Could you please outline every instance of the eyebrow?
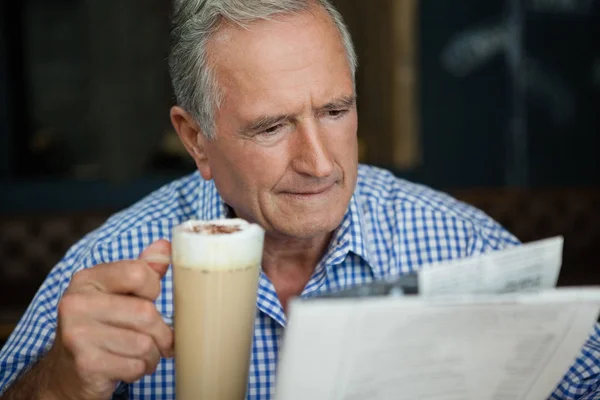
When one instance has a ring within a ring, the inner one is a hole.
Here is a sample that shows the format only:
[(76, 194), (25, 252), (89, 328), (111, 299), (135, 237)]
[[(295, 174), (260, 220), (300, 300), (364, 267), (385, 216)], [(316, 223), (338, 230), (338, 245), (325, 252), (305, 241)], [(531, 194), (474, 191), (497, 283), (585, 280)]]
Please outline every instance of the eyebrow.
[(265, 116), (261, 116), (257, 118), (241, 129), (240, 131), (242, 134), (246, 133), (257, 132), (265, 130), (273, 126), (293, 118), (293, 115), (289, 114), (283, 114), (285, 115)]
[[(240, 129), (240, 133), (247, 134), (254, 132), (259, 132), (267, 129), (273, 126), (295, 118), (295, 114), (283, 114), (279, 115), (267, 116), (269, 115), (260, 116), (249, 123)], [(356, 102), (356, 94), (335, 99), (328, 103), (318, 108), (316, 112), (321, 112), (335, 110), (342, 108), (351, 108)]]
[(327, 111), (336, 110), (342, 108), (349, 108), (355, 105), (356, 101), (356, 95), (351, 95), (349, 96), (345, 96), (334, 100), (328, 103), (323, 106), (318, 108), (318, 111)]

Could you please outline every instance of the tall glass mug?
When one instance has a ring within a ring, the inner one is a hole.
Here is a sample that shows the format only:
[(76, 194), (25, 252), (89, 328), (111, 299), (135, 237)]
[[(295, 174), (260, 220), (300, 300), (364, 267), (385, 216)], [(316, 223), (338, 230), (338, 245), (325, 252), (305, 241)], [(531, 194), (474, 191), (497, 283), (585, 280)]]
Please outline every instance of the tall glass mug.
[(240, 219), (206, 221), (188, 221), (174, 228), (172, 239), (172, 262), (173, 272), (176, 396), (178, 400), (243, 400), (246, 394), (257, 297), (258, 281), (264, 241), (264, 230), (259, 226)]

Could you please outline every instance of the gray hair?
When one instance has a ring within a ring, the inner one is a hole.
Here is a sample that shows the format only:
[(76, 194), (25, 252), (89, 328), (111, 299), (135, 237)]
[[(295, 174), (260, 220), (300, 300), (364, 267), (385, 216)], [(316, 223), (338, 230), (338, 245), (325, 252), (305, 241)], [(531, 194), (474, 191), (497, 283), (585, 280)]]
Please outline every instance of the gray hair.
[(206, 137), (212, 140), (215, 136), (215, 111), (219, 108), (222, 101), (222, 94), (217, 85), (214, 69), (207, 59), (207, 48), (208, 42), (224, 20), (243, 27), (250, 22), (258, 20), (269, 20), (275, 14), (296, 13), (306, 10), (314, 3), (324, 8), (335, 23), (346, 51), (353, 79), (357, 68), (357, 58), (350, 35), (341, 15), (328, 0), (174, 0), (171, 35), (171, 50), (169, 56), (169, 68), (173, 87), (177, 102), (183, 108), (194, 118)]

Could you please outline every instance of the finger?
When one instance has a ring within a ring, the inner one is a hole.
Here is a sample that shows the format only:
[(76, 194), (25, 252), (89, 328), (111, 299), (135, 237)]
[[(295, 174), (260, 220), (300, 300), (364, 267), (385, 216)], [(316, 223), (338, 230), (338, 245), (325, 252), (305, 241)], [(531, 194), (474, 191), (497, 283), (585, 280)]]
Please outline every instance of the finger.
[(103, 296), (102, 300), (94, 299), (89, 296), (79, 302), (83, 312), (88, 313), (96, 321), (116, 327), (128, 329), (144, 334), (149, 335), (154, 341), (161, 355), (165, 357), (170, 357), (173, 350), (173, 331), (162, 319), (154, 304), (147, 300), (130, 296), (101, 294), (96, 296)]
[(160, 360), (161, 356), (160, 352), (154, 340), (151, 336), (126, 329), (115, 327), (108, 325), (96, 327), (95, 334), (88, 339), (92, 341), (94, 346), (115, 355), (127, 358), (134, 358), (144, 360), (146, 366), (145, 373), (150, 374), (155, 370)]
[(73, 325), (81, 325), (81, 321), (99, 322), (105, 324), (133, 330), (137, 332), (150, 335), (154, 339), (161, 354), (165, 357), (172, 357), (173, 349), (173, 331), (163, 320), (155, 306), (152, 302), (138, 297), (98, 292), (90, 293), (66, 293), (58, 304), (58, 316), (59, 322), (65, 329)]
[(76, 368), (81, 375), (86, 376), (102, 376), (111, 381), (122, 381), (128, 383), (132, 383), (142, 378), (146, 372), (146, 363), (142, 359), (120, 356), (98, 349), (94, 349), (87, 352), (76, 355), (74, 359)]
[(79, 271), (72, 276), (70, 287), (70, 292), (87, 292), (91, 289), (110, 294), (130, 294), (150, 300), (155, 300), (161, 292), (160, 278), (159, 274), (144, 261), (140, 260), (129, 260), (100, 265)]
[(166, 274), (170, 261), (171, 249), (171, 245), (169, 241), (162, 239), (154, 242), (149, 246), (140, 254), (139, 259), (146, 260), (154, 271), (158, 273), (161, 278)]

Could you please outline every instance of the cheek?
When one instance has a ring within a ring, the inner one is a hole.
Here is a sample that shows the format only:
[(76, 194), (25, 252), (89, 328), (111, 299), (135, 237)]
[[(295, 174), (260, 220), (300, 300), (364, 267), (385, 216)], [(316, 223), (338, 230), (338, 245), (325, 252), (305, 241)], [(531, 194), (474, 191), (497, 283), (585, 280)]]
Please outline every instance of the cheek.
[(353, 111), (349, 119), (347, 129), (347, 138), (353, 142), (357, 142), (358, 117), (356, 110), (354, 111)]
[(243, 171), (241, 171), (253, 184), (253, 191), (258, 192), (264, 191), (269, 192), (280, 180), (287, 170), (288, 162), (288, 152), (284, 145), (271, 148), (261, 148), (246, 152), (242, 166)]
[(345, 160), (352, 160), (358, 157), (358, 152), (357, 123), (356, 113), (353, 113), (353, 115), (346, 119), (343, 124), (340, 124), (339, 129), (336, 130), (336, 134), (333, 136), (334, 140), (332, 144), (332, 151), (342, 159)]

